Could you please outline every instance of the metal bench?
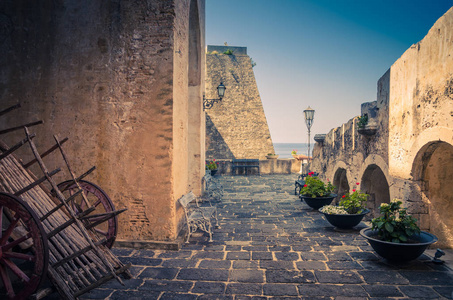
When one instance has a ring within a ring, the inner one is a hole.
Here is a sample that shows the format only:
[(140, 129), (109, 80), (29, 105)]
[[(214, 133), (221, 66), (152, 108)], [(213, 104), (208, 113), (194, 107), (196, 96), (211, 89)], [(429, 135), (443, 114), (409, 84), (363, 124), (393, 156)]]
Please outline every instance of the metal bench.
[(203, 176), (202, 181), (205, 186), (205, 190), (208, 197), (213, 200), (220, 201), (224, 193), (224, 189), (222, 184), (217, 180), (213, 178), (209, 172), (208, 172)]
[(233, 175), (236, 175), (236, 169), (244, 169), (245, 176), (246, 174), (247, 176), (247, 171), (248, 169), (257, 168), (258, 172), (258, 176), (260, 173), (259, 159), (233, 159), (232, 162), (232, 171)]
[[(212, 219), (215, 219), (216, 223), (215, 226), (218, 227), (217, 208), (211, 205), (207, 206), (199, 206), (198, 199), (192, 191), (182, 197), (178, 200), (184, 210), (185, 214), (185, 219), (187, 226), (188, 232), (186, 240), (186, 243), (188, 243), (190, 236), (199, 229), (209, 234), (209, 242), (212, 242)], [(190, 203), (195, 202), (195, 205), (194, 205)]]
[[(299, 194), (301, 189), (305, 184), (305, 180), (304, 180), (308, 175), (308, 173), (306, 173), (298, 176), (298, 178), (295, 182), (295, 195)], [(314, 173), (313, 176), (317, 176), (320, 174), (318, 173)]]

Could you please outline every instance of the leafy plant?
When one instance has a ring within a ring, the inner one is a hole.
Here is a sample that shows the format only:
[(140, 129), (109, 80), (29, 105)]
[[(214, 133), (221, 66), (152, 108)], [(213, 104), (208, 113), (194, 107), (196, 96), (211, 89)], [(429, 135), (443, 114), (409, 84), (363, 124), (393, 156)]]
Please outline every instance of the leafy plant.
[(420, 233), (420, 230), (416, 223), (417, 219), (406, 213), (407, 208), (401, 208), (402, 202), (396, 199), (389, 203), (382, 203), (379, 208), (381, 215), (379, 218), (375, 218), (371, 220), (373, 230), (377, 230), (379, 238), (385, 241), (397, 243), (403, 242), (407, 242), (411, 236)]
[(331, 194), (335, 187), (330, 183), (330, 181), (326, 184), (316, 176), (313, 176), (315, 172), (310, 172), (306, 178), (305, 179), (305, 185), (301, 188), (300, 192), (303, 196), (312, 197), (310, 198), (324, 197), (328, 196)]
[(233, 55), (233, 51), (231, 49), (227, 49), (227, 50), (223, 52), (223, 54), (228, 55)]
[(297, 155), (297, 150), (295, 150), (293, 149), (291, 153), (293, 155)]
[(206, 162), (206, 169), (209, 170), (216, 170), (218, 168), (218, 164), (220, 164), (214, 160), (216, 159), (214, 159), (211, 161)]
[[(349, 214), (358, 214), (362, 213), (365, 208), (364, 205), (366, 202), (369, 195), (365, 193), (362, 193), (358, 190), (354, 189), (353, 188), (352, 193), (348, 193), (342, 196), (342, 198), (340, 202), (339, 201), (339, 206), (343, 207), (348, 213)], [(357, 186), (360, 183), (356, 183)]]
[(364, 128), (368, 123), (368, 114), (365, 114), (359, 117), (358, 118), (358, 122), (357, 124), (358, 128)]
[(251, 59), (251, 64), (252, 68), (256, 66), (256, 62), (253, 61), (253, 59)]

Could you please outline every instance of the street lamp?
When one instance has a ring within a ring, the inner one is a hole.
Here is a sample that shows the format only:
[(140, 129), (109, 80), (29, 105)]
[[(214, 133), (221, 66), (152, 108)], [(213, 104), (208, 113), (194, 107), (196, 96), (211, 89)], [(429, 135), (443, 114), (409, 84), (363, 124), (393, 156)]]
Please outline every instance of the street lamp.
[(308, 170), (310, 170), (310, 133), (311, 127), (313, 123), (315, 110), (313, 110), (310, 106), (302, 112), (304, 112), (305, 121), (308, 129)]
[(224, 86), (222, 82), (221, 82), (217, 88), (218, 98), (216, 99), (206, 99), (204, 93), (203, 96), (203, 110), (209, 109), (212, 108), (213, 104), (216, 102), (217, 102), (221, 101), (225, 94), (226, 87)]

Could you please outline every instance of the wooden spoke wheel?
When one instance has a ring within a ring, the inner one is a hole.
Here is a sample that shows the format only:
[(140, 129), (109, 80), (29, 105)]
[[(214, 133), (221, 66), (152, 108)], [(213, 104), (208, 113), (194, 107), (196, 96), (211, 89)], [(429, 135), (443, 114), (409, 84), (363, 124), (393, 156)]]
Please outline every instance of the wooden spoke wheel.
[[(101, 221), (105, 216), (99, 215), (101, 214), (116, 211), (113, 203), (106, 193), (98, 186), (88, 181), (80, 180), (78, 183), (83, 191), (89, 203), (87, 204), (81, 195), (77, 196), (70, 204), (76, 214), (79, 214), (85, 211), (91, 207), (95, 207), (94, 211), (88, 214), (88, 218), (84, 220), (84, 223), (87, 228), (94, 223)], [(107, 239), (106, 245), (109, 249), (113, 246), (117, 233), (118, 222), (116, 214), (109, 219), (95, 226), (90, 229), (99, 239), (103, 238)], [(62, 191), (66, 198), (75, 193), (79, 190), (76, 184), (71, 181), (66, 181), (59, 184), (58, 188)]]
[(24, 201), (13, 195), (4, 193), (0, 193), (0, 223), (1, 227), (0, 248), (0, 299), (26, 299), (36, 291), (47, 274), (49, 254), (46, 234), (39, 219), (31, 208)]

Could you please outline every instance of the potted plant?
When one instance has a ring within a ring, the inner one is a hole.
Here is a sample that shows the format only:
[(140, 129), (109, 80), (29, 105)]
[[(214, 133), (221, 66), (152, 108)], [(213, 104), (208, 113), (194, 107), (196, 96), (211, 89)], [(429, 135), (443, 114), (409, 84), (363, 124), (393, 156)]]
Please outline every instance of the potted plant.
[(268, 153), (266, 156), (267, 159), (278, 159), (279, 155), (277, 155), (273, 153)]
[(305, 203), (314, 209), (318, 209), (325, 205), (329, 205), (332, 201), (337, 195), (332, 193), (335, 187), (330, 183), (330, 181), (326, 184), (316, 176), (314, 176), (314, 172), (310, 172), (306, 178), (304, 184), (300, 190), (300, 198), (305, 201)]
[[(364, 216), (370, 212), (369, 210), (364, 207), (365, 204), (369, 195), (365, 193), (361, 193), (359, 190), (353, 189), (352, 193), (348, 193), (342, 196), (342, 198), (338, 206), (330, 205), (325, 206), (318, 210), (323, 213), (329, 223), (338, 228), (348, 229), (358, 225), (362, 220)], [(357, 182), (356, 185), (360, 185)]]
[(294, 150), (291, 151), (291, 155), (295, 158), (297, 157), (297, 150), (292, 149)]
[(212, 160), (211, 160), (207, 162), (206, 163), (206, 170), (210, 170), (212, 176), (213, 176), (217, 173), (218, 167), (218, 162), (214, 161), (216, 160), (214, 159)]
[(408, 261), (418, 258), (426, 249), (431, 244), (437, 242), (437, 237), (429, 233), (420, 230), (416, 223), (418, 221), (407, 213), (406, 208), (401, 208), (402, 202), (396, 199), (389, 203), (384, 203), (380, 205), (380, 210), (381, 216), (371, 220), (372, 227), (361, 230), (360, 234), (367, 239), (374, 250), (381, 256), (386, 259), (396, 261)]

